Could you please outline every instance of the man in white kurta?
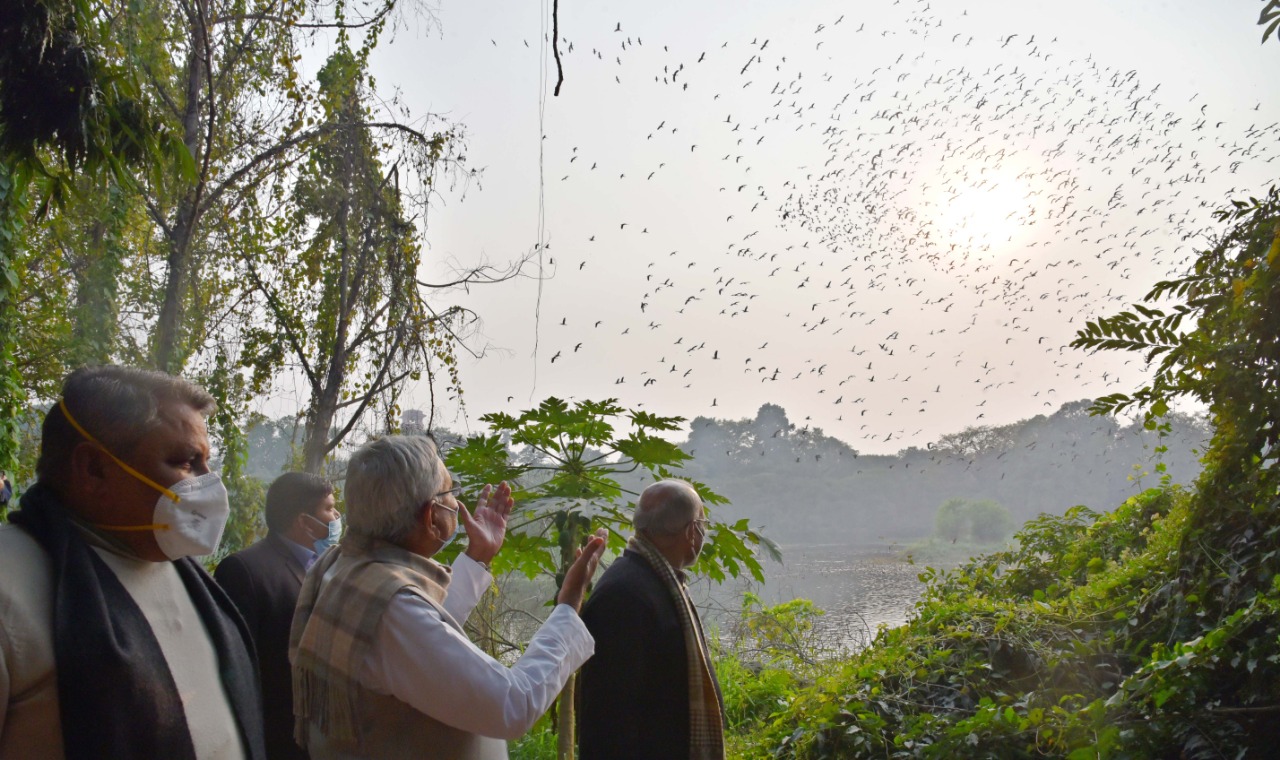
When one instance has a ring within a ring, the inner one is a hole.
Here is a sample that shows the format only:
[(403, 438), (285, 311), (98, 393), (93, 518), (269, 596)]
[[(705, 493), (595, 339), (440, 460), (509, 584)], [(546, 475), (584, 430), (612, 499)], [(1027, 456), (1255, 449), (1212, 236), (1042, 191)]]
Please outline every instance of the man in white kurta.
[[(423, 713), (467, 732), (510, 740), (523, 735), (550, 706), (569, 677), (593, 654), (593, 640), (572, 605), (559, 604), (531, 640), (521, 658), (510, 668), (492, 658), (456, 630), (445, 623), (436, 609), (411, 593), (398, 593), (387, 607), (361, 674), (361, 682), (373, 691), (391, 695)], [(483, 566), (463, 553), (452, 565), (452, 578), (443, 607), (456, 621), (465, 621), (493, 580)]]
[(191, 557), (166, 554), (157, 542), (156, 491), (208, 473), (208, 439), (203, 418), (214, 402), (202, 389), (162, 373), (108, 366), (79, 369), (65, 380), (62, 400), (48, 412), (43, 427), (37, 483), (22, 496), (21, 508), (0, 531), (0, 756), (0, 758), (164, 757), (228, 760), (264, 757), (257, 681), (245, 632), (230, 602)]
[[(507, 485), (482, 491), (474, 516), (456, 499), (452, 481), (430, 438), (391, 436), (363, 446), (349, 462), (346, 484), (348, 531), (340, 546), (327, 552), (309, 572), (300, 595), (291, 638), (297, 738), (315, 758), (404, 757), (490, 760), (507, 757), (505, 740), (520, 737), (548, 709), (571, 674), (593, 653), (593, 642), (577, 614), (585, 588), (603, 551), (604, 535), (593, 536), (566, 576), (556, 607), (515, 664), (508, 668), (469, 642), (461, 626), (493, 579), (486, 568), (502, 544), (512, 503)], [(452, 540), (460, 524), (466, 525), (467, 547), (449, 569), (430, 559)]]

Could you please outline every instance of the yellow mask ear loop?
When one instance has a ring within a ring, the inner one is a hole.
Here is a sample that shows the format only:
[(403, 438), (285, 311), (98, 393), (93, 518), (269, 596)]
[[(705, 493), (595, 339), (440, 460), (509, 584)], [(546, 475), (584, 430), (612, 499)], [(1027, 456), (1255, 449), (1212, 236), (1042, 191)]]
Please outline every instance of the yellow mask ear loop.
[[(124, 470), (141, 481), (167, 496), (176, 503), (180, 502), (180, 497), (170, 489), (159, 485), (155, 482), (118, 458), (79, 424), (70, 413), (63, 398), (59, 398), (58, 404), (65, 418), (83, 437), (109, 457)], [(172, 527), (167, 524), (137, 525), (129, 526), (112, 526), (96, 524), (92, 524), (95, 528), (117, 531), (137, 531), (168, 530)]]

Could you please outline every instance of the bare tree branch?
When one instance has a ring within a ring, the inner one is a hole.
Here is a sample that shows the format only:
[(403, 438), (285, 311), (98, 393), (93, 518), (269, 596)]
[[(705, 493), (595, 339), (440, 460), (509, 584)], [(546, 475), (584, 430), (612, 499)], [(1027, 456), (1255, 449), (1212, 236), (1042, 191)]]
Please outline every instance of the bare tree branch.
[(260, 152), (247, 160), (245, 164), (231, 173), (207, 194), (204, 200), (205, 206), (211, 206), (226, 192), (262, 164), (299, 145), (343, 129), (385, 129), (402, 132), (421, 142), (428, 143), (434, 139), (421, 131), (397, 122), (367, 122), (347, 125), (327, 123), (295, 135)]
[[(364, 395), (359, 406), (352, 414), (346, 425), (326, 444), (325, 450), (326, 454), (336, 448), (350, 432), (374, 398), (375, 394), (369, 393)], [(390, 366), (390, 359), (383, 366), (375, 383), (381, 382)], [(399, 382), (412, 373), (412, 370), (407, 370), (388, 382), (392, 383)]]
[(292, 28), (311, 29), (359, 29), (368, 27), (380, 22), (394, 9), (396, 4), (395, 0), (388, 0), (380, 11), (369, 17), (356, 22), (332, 21), (305, 22), (268, 13), (258, 13), (238, 14), (226, 16), (219, 19), (217, 23), (229, 23), (241, 21), (264, 21), (274, 23), (284, 24)]
[(431, 283), (419, 280), (418, 284), (422, 287), (433, 289), (446, 289), (460, 286), (465, 287), (474, 284), (494, 284), (513, 279), (521, 274), (525, 265), (531, 261), (532, 254), (529, 254), (514, 262), (507, 268), (501, 270), (494, 266), (486, 264), (476, 266), (467, 271), (457, 279), (447, 283)]
[(553, 96), (558, 97), (564, 80), (563, 69), (559, 50), (558, 13), (558, 0), (553, 0), (553, 14), (552, 12), (553, 23), (552, 44), (554, 56), (556, 63), (558, 76), (556, 85), (554, 89)]

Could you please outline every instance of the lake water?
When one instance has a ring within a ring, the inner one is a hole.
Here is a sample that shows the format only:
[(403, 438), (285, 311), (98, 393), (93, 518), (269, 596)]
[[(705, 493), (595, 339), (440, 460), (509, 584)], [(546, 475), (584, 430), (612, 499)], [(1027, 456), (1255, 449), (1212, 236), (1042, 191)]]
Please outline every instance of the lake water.
[[(765, 583), (761, 585), (748, 578), (731, 580), (719, 585), (700, 578), (689, 589), (707, 628), (719, 632), (723, 640), (732, 638), (746, 591), (754, 592), (769, 606), (798, 598), (808, 599), (825, 612), (818, 620), (814, 637), (826, 649), (855, 650), (867, 646), (879, 626), (895, 627), (906, 622), (924, 586), (917, 578), (925, 566), (909, 564), (901, 548), (884, 545), (783, 545), (783, 563), (764, 562)], [(547, 613), (546, 600), (555, 594), (548, 578), (530, 582), (516, 575), (498, 579), (506, 610), (501, 621), (495, 621), (510, 641), (527, 641)]]
[(853, 650), (866, 646), (879, 626), (895, 627), (906, 622), (923, 589), (918, 577), (925, 566), (909, 563), (901, 551), (889, 546), (810, 545), (806, 546), (783, 546), (783, 563), (765, 562), (765, 584), (737, 580), (718, 585), (702, 579), (691, 586), (691, 592), (708, 627), (717, 627), (726, 635), (737, 618), (745, 591), (754, 591), (768, 606), (798, 598), (809, 599), (826, 612), (817, 622), (821, 639)]

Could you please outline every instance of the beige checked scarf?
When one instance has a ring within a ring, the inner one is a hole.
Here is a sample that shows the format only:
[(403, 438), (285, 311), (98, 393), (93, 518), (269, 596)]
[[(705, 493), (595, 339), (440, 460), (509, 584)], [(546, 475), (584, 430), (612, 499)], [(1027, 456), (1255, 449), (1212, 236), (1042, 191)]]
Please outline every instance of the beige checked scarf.
[(292, 625), (289, 655), (292, 666), (296, 741), (306, 748), (309, 722), (314, 721), (329, 740), (344, 744), (361, 743), (358, 697), (358, 675), (388, 603), (401, 589), (412, 588), (435, 604), (448, 624), (458, 627), (441, 608), (450, 578), (449, 569), (433, 561), (386, 542), (348, 533), (337, 548), (326, 552), (308, 572), (301, 589)]
[(647, 540), (637, 535), (629, 540), (628, 547), (642, 556), (654, 569), (672, 594), (684, 635), (688, 677), (690, 724), (690, 760), (723, 760), (725, 756), (723, 730), (724, 724), (723, 707), (699, 617), (688, 596), (681, 578), (662, 554)]

